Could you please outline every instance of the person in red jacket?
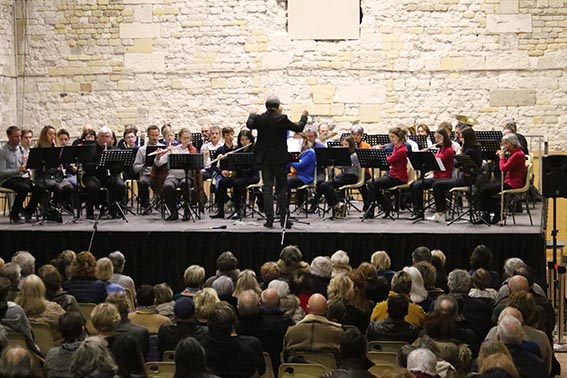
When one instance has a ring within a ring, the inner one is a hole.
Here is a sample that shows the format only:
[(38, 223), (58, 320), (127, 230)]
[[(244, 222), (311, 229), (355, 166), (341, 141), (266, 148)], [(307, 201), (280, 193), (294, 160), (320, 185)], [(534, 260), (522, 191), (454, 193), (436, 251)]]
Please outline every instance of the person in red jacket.
[[(477, 223), (488, 223), (495, 224), (500, 221), (500, 201), (495, 197), (502, 189), (507, 190), (521, 188), (525, 183), (527, 170), (525, 156), (518, 138), (515, 134), (506, 134), (502, 139), (502, 149), (496, 152), (499, 156), (499, 168), (505, 176), (503, 186), (499, 183), (490, 184), (481, 190), (479, 194), (480, 198), (480, 208), (483, 212), (482, 217)], [(491, 220), (490, 216), (490, 212), (495, 212)]]
[(435, 142), (438, 149), (437, 153), (435, 153), (435, 157), (441, 160), (445, 169), (444, 171), (439, 170), (433, 172), (433, 177), (421, 179), (413, 182), (410, 186), (412, 196), (413, 208), (413, 214), (409, 219), (411, 220), (424, 219), (423, 206), (423, 190), (432, 188), (434, 182), (438, 179), (451, 178), (453, 173), (455, 152), (452, 146), (452, 142), (446, 129), (440, 128), (434, 133)]
[[(407, 147), (405, 143), (405, 131), (398, 127), (395, 127), (389, 130), (389, 135), (390, 143), (393, 147), (393, 152), (387, 158), (389, 169), (388, 175), (375, 179), (372, 182), (369, 186), (369, 201), (371, 204), (364, 217), (368, 219), (374, 217), (374, 205), (375, 201), (381, 206), (384, 212), (384, 218), (389, 218), (391, 210), (391, 204), (389, 200), (385, 198), (383, 191), (385, 189), (404, 184), (408, 182), (407, 165)], [(382, 149), (386, 146), (379, 146), (377, 147)]]

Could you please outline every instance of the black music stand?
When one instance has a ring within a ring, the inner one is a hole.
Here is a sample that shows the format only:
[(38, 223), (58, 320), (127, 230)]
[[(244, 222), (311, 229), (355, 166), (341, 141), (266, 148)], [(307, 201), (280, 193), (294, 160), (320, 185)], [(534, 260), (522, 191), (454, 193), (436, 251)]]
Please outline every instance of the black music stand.
[[(468, 200), (469, 204), (469, 209), (465, 212), (461, 214), (456, 218), (450, 221), (447, 225), (448, 227), (459, 220), (462, 220), (465, 216), (469, 216), (468, 222), (474, 224), (476, 216), (476, 212), (474, 208), (473, 191), (474, 179), (469, 186), (469, 196)], [(480, 168), (468, 155), (461, 154), (459, 155), (455, 155), (455, 159), (459, 164), (462, 171), (466, 172), (475, 176), (479, 172)], [(478, 217), (479, 219), (483, 219), (482, 217)]]
[[(389, 165), (387, 161), (387, 157), (386, 152), (382, 149), (357, 149), (356, 151), (360, 164), (362, 168), (372, 168), (372, 179), (374, 176), (374, 169), (378, 169), (381, 171), (389, 171)], [(374, 203), (369, 205), (362, 217), (362, 223), (367, 218), (367, 214), (369, 214), (369, 211), (373, 210), (377, 204)]]
[(155, 154), (158, 149), (163, 147), (164, 146), (156, 145), (149, 145), (147, 146), (146, 147), (146, 153), (144, 163), (145, 166), (150, 167), (154, 165), (156, 154)]
[(327, 147), (330, 148), (334, 148), (341, 147), (341, 142), (339, 141), (327, 141)]
[(31, 148), (28, 156), (27, 167), (28, 169), (41, 170), (42, 174), (42, 187), (43, 191), (42, 196), (42, 220), (35, 224), (42, 224), (47, 221), (54, 221), (58, 223), (62, 223), (61, 214), (60, 212), (54, 209), (55, 212), (48, 217), (48, 211), (52, 212), (49, 201), (48, 191), (46, 187), (46, 173), (48, 168), (56, 168), (60, 165), (59, 160), (62, 153), (62, 147), (48, 147), (44, 148)]
[(427, 140), (428, 136), (424, 135), (409, 135), (409, 139), (417, 143), (418, 147), (419, 151), (428, 147), (427, 142)]
[[(168, 154), (168, 169), (179, 169), (184, 170), (185, 176), (185, 182), (188, 183), (189, 173), (190, 170), (201, 170), (204, 166), (204, 155), (199, 153), (197, 154)], [(183, 220), (188, 220), (190, 217), (193, 222), (195, 222), (196, 218), (200, 219), (199, 211), (192, 208), (190, 204), (191, 198), (189, 185), (187, 185), (184, 193), (183, 194), (185, 199), (184, 208), (184, 215)]]
[(494, 161), (498, 160), (496, 152), (501, 149), (501, 139), (480, 139), (479, 142), (481, 146), (481, 151), (483, 159), (489, 161)]
[(372, 146), (380, 145), (384, 145), (390, 143), (388, 134), (375, 134), (371, 135), (367, 135), (366, 140), (366, 142), (370, 144)]
[(93, 162), (95, 158), (96, 152), (96, 146), (94, 141), (85, 141), (80, 144), (72, 147), (78, 147), (75, 157), (75, 162), (77, 165), (76, 178), (77, 184), (76, 205), (76, 209), (77, 213), (75, 217), (74, 221), (78, 221), (80, 219), (82, 202), (81, 197), (82, 187), (81, 183), (82, 179), (82, 175), (79, 179), (79, 172), (83, 171), (82, 167), (84, 164)]
[[(108, 169), (111, 172), (122, 172), (126, 169), (131, 168), (135, 159), (135, 149), (125, 149), (123, 150), (117, 149), (111, 150), (103, 150), (97, 165), (97, 169), (102, 168)], [(128, 223), (124, 210), (121, 205), (120, 201), (116, 201), (112, 204), (105, 203), (101, 209), (97, 221), (98, 222), (104, 212), (105, 207), (110, 208), (110, 205), (114, 205), (118, 211), (118, 213), (122, 219)], [(133, 215), (135, 214), (127, 209), (125, 209)]]
[(191, 133), (191, 142), (195, 148), (196, 148), (199, 152), (203, 144), (202, 134), (200, 133)]
[[(438, 161), (433, 152), (429, 151), (419, 152), (414, 152), (408, 151), (407, 154), (411, 164), (414, 170), (420, 172), (420, 176), (419, 180), (423, 185), (423, 181), (427, 172), (432, 171), (444, 171), (446, 167), (442, 166), (442, 162)], [(421, 217), (413, 221), (413, 223), (419, 222), (425, 219), (424, 217), (424, 210), (423, 212)], [(426, 210), (426, 208), (422, 209)], [(416, 211), (414, 208), (414, 212)]]
[(477, 140), (495, 140), (499, 141), (501, 140), (503, 136), (502, 131), (485, 131), (475, 130), (475, 133), (477, 137)]

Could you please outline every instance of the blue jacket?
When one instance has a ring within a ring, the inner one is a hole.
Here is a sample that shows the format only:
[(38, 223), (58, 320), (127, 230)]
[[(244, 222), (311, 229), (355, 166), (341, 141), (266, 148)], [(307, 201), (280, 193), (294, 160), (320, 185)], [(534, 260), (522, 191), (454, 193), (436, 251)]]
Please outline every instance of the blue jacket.
[(314, 176), (316, 165), (316, 159), (314, 149), (310, 148), (300, 154), (298, 162), (293, 162), (289, 165), (294, 168), (297, 176), (304, 184), (308, 184), (314, 182)]

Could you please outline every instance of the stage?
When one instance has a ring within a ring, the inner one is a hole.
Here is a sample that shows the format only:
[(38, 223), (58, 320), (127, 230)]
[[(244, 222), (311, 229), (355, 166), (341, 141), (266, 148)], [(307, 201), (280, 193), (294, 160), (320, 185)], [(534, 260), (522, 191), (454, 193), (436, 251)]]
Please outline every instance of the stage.
[[(456, 267), (468, 268), (469, 255), (477, 244), (485, 244), (494, 252), (494, 268), (500, 270), (505, 259), (513, 256), (520, 257), (534, 269), (536, 281), (545, 283), (545, 237), (541, 227), (542, 205), (540, 201), (532, 211), (534, 226), (530, 226), (526, 212), (516, 215), (517, 224), (513, 226), (511, 216), (506, 226), (472, 225), (466, 222), (447, 225), (425, 221), (415, 224), (406, 219), (410, 213), (402, 212), (398, 220), (373, 219), (361, 222), (361, 213), (352, 210), (346, 219), (324, 220), (314, 215), (297, 218), (310, 224), (295, 223), (293, 228), (285, 231), (283, 244), (297, 244), (303, 252), (304, 260), (309, 262), (317, 255), (330, 255), (339, 248), (348, 252), (353, 266), (368, 260), (375, 250), (386, 250), (391, 257), (393, 269), (399, 269), (411, 263), (411, 252), (418, 246), (425, 245), (432, 249), (440, 249), (447, 255), (447, 272)], [(208, 276), (214, 273), (216, 257), (223, 251), (230, 250), (238, 257), (241, 269), (251, 268), (257, 271), (263, 262), (277, 259), (282, 246), (282, 228), (267, 229), (262, 226), (264, 220), (248, 218), (238, 221), (210, 219), (206, 213), (201, 220), (164, 222), (155, 211), (149, 216), (128, 216), (128, 222), (118, 219), (103, 219), (98, 224), (91, 250), (97, 258), (116, 250), (122, 251), (127, 259), (125, 273), (133, 276), (137, 284), (167, 282), (177, 291), (183, 287), (182, 275), (187, 265), (196, 264), (204, 266)], [(15, 251), (25, 248), (38, 257), (37, 266), (47, 263), (63, 249), (71, 249), (77, 252), (88, 249), (95, 221), (83, 219), (73, 223), (70, 216), (64, 217), (64, 223), (10, 225), (7, 217), (0, 217), (1, 256), (7, 262)]]

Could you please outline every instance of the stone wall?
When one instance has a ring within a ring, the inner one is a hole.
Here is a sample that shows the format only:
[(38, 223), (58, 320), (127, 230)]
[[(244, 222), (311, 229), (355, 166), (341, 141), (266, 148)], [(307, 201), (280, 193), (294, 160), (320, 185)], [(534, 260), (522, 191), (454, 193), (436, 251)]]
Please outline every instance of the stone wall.
[(14, 35), (13, 18), (13, 13), (12, 0), (0, 0), (0, 93), (0, 125), (5, 126), (11, 125), (16, 123), (16, 90), (15, 67)]
[(207, 115), (218, 125), (242, 126), (250, 107), (261, 106), (267, 94), (278, 93), (287, 112), (296, 118), (305, 106), (313, 116), (315, 122), (330, 121), (341, 131), (358, 122), (369, 132), (383, 132), (392, 126), (425, 123), (433, 126), (455, 114), (465, 114), (480, 120), (479, 129), (492, 129), (505, 117), (515, 117), (523, 133), (542, 134), (549, 138), (552, 149), (565, 149), (567, 145), (566, 113), (567, 99), (567, 8), (562, 0), (362, 0), (363, 18), (359, 40), (348, 41), (290, 41), (286, 31), (286, 1), (278, 0), (36, 0), (28, 3), (28, 31), (29, 55), (26, 61), (25, 124), (37, 127), (48, 124), (67, 128), (77, 134), (83, 123), (106, 124), (121, 131), (124, 124), (135, 123), (143, 128), (152, 123), (171, 122), (177, 128), (188, 126), (196, 130), (196, 119)]

